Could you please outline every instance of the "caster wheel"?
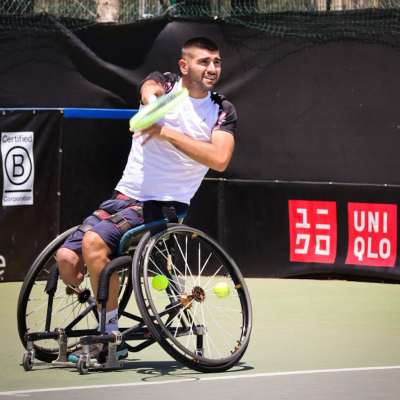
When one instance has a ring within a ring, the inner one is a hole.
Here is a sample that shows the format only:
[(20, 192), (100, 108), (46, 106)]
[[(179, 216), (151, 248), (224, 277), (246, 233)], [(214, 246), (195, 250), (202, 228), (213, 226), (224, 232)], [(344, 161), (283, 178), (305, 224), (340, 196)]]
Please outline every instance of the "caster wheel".
[(86, 357), (82, 355), (81, 355), (78, 361), (77, 367), (80, 374), (82, 375), (87, 374), (88, 370), (89, 372), (89, 367), (86, 361)]
[(23, 366), (25, 371), (31, 371), (33, 366), (32, 353), (27, 351), (27, 352), (24, 353), (23, 358)]

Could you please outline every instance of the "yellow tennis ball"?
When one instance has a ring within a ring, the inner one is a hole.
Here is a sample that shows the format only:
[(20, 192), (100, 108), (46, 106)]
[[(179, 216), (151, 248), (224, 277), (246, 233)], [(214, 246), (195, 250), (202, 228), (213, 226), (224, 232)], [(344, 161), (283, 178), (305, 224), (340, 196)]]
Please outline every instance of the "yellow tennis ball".
[(153, 288), (159, 291), (161, 291), (167, 288), (168, 284), (168, 280), (167, 279), (164, 275), (159, 274), (155, 276), (154, 276), (152, 280), (152, 284)]
[(230, 288), (228, 284), (224, 282), (219, 282), (214, 288), (214, 293), (220, 298), (224, 298), (229, 295), (230, 291)]

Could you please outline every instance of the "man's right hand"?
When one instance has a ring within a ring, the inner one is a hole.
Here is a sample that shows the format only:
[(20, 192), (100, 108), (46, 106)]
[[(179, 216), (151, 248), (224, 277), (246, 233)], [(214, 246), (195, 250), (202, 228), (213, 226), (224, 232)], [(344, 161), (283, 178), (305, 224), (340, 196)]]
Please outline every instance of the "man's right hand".
[(158, 82), (154, 80), (147, 80), (147, 81), (143, 83), (141, 90), (141, 101), (144, 105), (148, 104), (150, 100), (156, 96), (156, 97), (160, 97), (164, 95), (164, 89), (162, 85)]

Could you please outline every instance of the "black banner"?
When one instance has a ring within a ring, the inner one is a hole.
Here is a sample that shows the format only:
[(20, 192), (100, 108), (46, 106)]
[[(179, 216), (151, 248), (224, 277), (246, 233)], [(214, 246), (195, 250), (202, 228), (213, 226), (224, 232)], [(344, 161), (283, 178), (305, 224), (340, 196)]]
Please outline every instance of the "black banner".
[(400, 187), (390, 186), (326, 184), (230, 180), (205, 180), (194, 201), (195, 213), (189, 214), (188, 223), (203, 230), (223, 243), (239, 266), (245, 276), (279, 278), (299, 277), (318, 278), (338, 278), (392, 282), (400, 282), (400, 258), (398, 252), (400, 242), (398, 232), (398, 209), (400, 194)]
[(110, 198), (118, 181), (122, 175), (131, 146), (131, 134), (129, 130), (129, 120), (119, 119), (65, 118), (63, 125), (63, 147), (61, 212), (60, 219), (61, 232), (81, 223), (89, 215), (98, 208), (99, 204), (105, 200)]
[[(2, 77), (0, 107), (125, 108), (134, 109), (138, 107), (137, 86), (148, 73), (154, 70), (179, 72), (180, 48), (187, 39), (196, 36), (207, 35), (219, 44), (222, 60), (222, 74), (216, 90), (225, 95), (235, 105), (238, 115), (238, 125), (235, 154), (228, 169), (222, 176), (227, 178), (319, 182), (331, 182), (399, 185), (400, 158), (396, 155), (400, 144), (398, 108), (400, 88), (398, 73), (400, 63), (399, 40), (394, 34), (341, 40), (320, 40), (280, 37), (248, 28), (227, 25), (220, 21), (204, 21), (166, 17), (122, 25), (101, 24), (73, 32), (61, 28), (52, 32), (29, 30), (3, 32), (0, 43), (0, 73)], [(213, 172), (213, 177), (222, 175)]]
[[(210, 233), (225, 244), (248, 276), (300, 276), (332, 272), (377, 279), (397, 279), (398, 260), (394, 251), (398, 187), (400, 180), (399, 136), (400, 122), (398, 112), (400, 85), (398, 78), (400, 59), (398, 35), (379, 35), (342, 40), (283, 37), (244, 27), (226, 25), (220, 20), (179, 19), (166, 17), (121, 25), (100, 24), (73, 32), (55, 26), (54, 32), (27, 30), (3, 32), (0, 43), (1, 107), (44, 107), (134, 109), (138, 107), (137, 86), (148, 73), (155, 70), (177, 72), (181, 46), (189, 38), (206, 35), (218, 43), (222, 59), (222, 74), (216, 90), (227, 97), (235, 106), (238, 114), (238, 126), (232, 162), (224, 173), (209, 172), (208, 177), (227, 181), (205, 181), (192, 203), (188, 222)], [(54, 208), (45, 207), (45, 212), (52, 215), (51, 224), (42, 224), (44, 211), (31, 212), (42, 193), (35, 182), (34, 205), (3, 206), (1, 218), (1, 244), (14, 258), (21, 247), (34, 245), (12, 234), (13, 229), (36, 228), (34, 238), (52, 238), (57, 231), (55, 223), (63, 230), (79, 223), (110, 195), (122, 173), (131, 143), (126, 121), (80, 120), (64, 120), (61, 204), (59, 223)], [(59, 157), (37, 160), (37, 140), (34, 136), (35, 176), (40, 163), (45, 163), (51, 176), (59, 169)], [(13, 154), (16, 175), (22, 174), (20, 154)], [(33, 128), (17, 126), (15, 132), (36, 132)], [(335, 215), (335, 220), (323, 221), (325, 215)], [(30, 135), (20, 139), (29, 143)], [(37, 120), (39, 112), (28, 119)], [(8, 111), (1, 121), (11, 117)], [(49, 202), (55, 208), (58, 200)], [(18, 264), (14, 269), (27, 267)]]
[(60, 201), (61, 189), (61, 141), (63, 114), (59, 111), (8, 111), (3, 110), (0, 116), (1, 149), (2, 163), (0, 186), (2, 197), (0, 220), (0, 279), (9, 281), (14, 280), (22, 280), (33, 261), (41, 251), (59, 232)]

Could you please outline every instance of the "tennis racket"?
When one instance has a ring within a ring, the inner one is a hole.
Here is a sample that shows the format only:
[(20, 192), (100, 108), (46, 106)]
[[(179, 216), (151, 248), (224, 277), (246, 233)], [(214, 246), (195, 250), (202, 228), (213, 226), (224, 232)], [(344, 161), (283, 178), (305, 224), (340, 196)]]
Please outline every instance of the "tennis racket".
[(129, 123), (132, 131), (145, 129), (155, 123), (163, 117), (167, 112), (171, 110), (188, 97), (189, 93), (187, 89), (185, 88), (180, 90), (173, 93), (167, 94), (146, 105), (142, 108), (131, 118)]

